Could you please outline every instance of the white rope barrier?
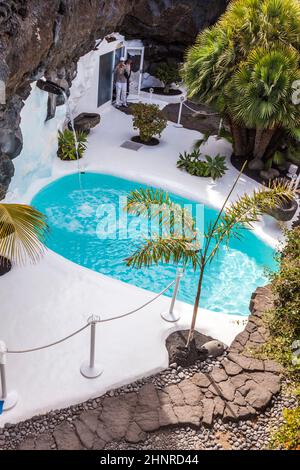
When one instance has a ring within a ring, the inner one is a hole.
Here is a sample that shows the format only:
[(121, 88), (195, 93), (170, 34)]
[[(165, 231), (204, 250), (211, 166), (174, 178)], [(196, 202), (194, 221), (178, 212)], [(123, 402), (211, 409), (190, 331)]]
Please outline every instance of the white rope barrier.
[(24, 354), (38, 351), (50, 348), (57, 345), (62, 343), (75, 336), (89, 327), (89, 324), (86, 325), (67, 336), (61, 339), (43, 346), (24, 350), (6, 350), (7, 354)]
[(218, 113), (207, 113), (204, 111), (202, 111), (196, 110), (192, 108), (186, 104), (186, 100), (184, 103), (183, 101), (183, 105), (188, 109), (194, 113), (197, 114), (207, 116), (216, 116), (220, 114)]
[(179, 315), (174, 313), (174, 308), (178, 292), (180, 281), (183, 276), (183, 270), (178, 268), (175, 281), (173, 281), (165, 288), (151, 299), (140, 306), (128, 312), (108, 318), (101, 319), (100, 317), (93, 316), (88, 318), (87, 324), (70, 334), (58, 340), (43, 346), (20, 350), (8, 349), (3, 341), (0, 341), (0, 373), (1, 393), (0, 398), (4, 403), (3, 410), (7, 410), (12, 408), (17, 404), (18, 397), (15, 391), (8, 393), (7, 389), (6, 370), (7, 354), (25, 354), (44, 350), (53, 347), (66, 341), (77, 335), (90, 327), (91, 331), (90, 336), (90, 355), (89, 360), (84, 362), (80, 367), (80, 371), (83, 376), (90, 379), (98, 377), (102, 374), (103, 370), (102, 366), (95, 361), (96, 351), (96, 325), (122, 319), (132, 315), (148, 306), (164, 294), (174, 285), (175, 285), (170, 307), (168, 314), (162, 314), (162, 318), (169, 322), (175, 322), (179, 320)]
[(178, 123), (174, 124), (174, 127), (181, 128), (184, 126), (181, 123), (183, 110), (183, 106), (185, 106), (187, 109), (195, 114), (205, 116), (218, 116), (221, 114), (217, 113), (208, 113), (204, 111), (195, 110), (188, 105), (187, 104), (187, 99), (185, 96), (181, 96), (177, 122)]

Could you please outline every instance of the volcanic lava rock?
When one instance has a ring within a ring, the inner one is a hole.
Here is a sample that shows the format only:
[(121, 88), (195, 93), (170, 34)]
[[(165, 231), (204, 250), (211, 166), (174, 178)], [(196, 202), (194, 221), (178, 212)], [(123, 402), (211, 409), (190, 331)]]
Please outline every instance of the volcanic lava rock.
[(6, 274), (11, 270), (12, 266), (11, 262), (7, 258), (0, 256), (0, 276), (2, 276)]
[(6, 154), (1, 154), (0, 152), (0, 185), (5, 188), (7, 189), (9, 185), (14, 174), (14, 166), (11, 160)]
[(298, 207), (298, 203), (294, 198), (293, 200), (286, 202), (283, 203), (279, 206), (277, 206), (271, 209), (271, 208), (266, 210), (266, 213), (274, 218), (279, 221), (286, 222), (292, 220), (297, 211)]
[[(95, 113), (81, 113), (81, 114), (77, 116), (74, 120), (74, 127), (77, 132), (84, 132), (89, 133), (91, 129), (95, 127), (101, 122), (101, 118), (99, 114)], [(72, 130), (72, 126), (70, 122), (69, 122), (68, 126), (70, 130)]]

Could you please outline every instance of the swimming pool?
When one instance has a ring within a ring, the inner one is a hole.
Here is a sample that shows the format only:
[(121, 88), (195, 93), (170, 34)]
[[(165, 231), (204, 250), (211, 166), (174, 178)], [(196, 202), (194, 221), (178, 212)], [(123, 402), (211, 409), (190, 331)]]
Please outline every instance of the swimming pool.
[[(131, 190), (147, 187), (140, 183), (108, 175), (93, 173), (85, 173), (79, 178), (78, 174), (69, 175), (55, 181), (41, 190), (32, 201), (32, 205), (47, 215), (51, 231), (47, 243), (49, 248), (68, 259), (80, 265), (127, 283), (156, 292), (163, 290), (175, 277), (176, 265), (162, 265), (139, 269), (126, 267), (124, 259), (131, 255), (140, 244), (142, 235), (134, 240), (124, 235), (122, 226), (114, 226), (117, 238), (99, 238), (99, 221), (103, 215), (101, 207), (114, 207), (117, 221), (124, 216), (119, 197), (127, 197)], [(242, 240), (232, 239), (228, 247), (222, 246), (218, 256), (212, 264), (208, 266), (204, 280), (202, 307), (213, 311), (245, 316), (249, 315), (249, 303), (251, 295), (258, 286), (265, 285), (268, 281), (266, 269), (276, 269), (273, 249), (258, 238), (250, 231), (243, 230), (244, 236)], [(194, 300), (198, 276), (188, 267), (181, 283), (178, 299), (192, 304)], [(217, 213), (214, 209), (205, 206), (204, 211), (205, 226), (214, 219)], [(191, 204), (195, 207), (196, 203), (171, 193), (172, 200), (182, 205)], [(133, 218), (129, 217), (129, 223), (134, 224)], [(171, 290), (167, 295), (173, 295)]]

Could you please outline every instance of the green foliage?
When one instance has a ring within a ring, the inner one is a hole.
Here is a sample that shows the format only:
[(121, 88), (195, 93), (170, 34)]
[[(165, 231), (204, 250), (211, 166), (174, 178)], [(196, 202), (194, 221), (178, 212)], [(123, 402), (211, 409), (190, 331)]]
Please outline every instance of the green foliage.
[(200, 33), (194, 46), (188, 51), (183, 71), (183, 76), (191, 97), (195, 97), (201, 102), (215, 105), (220, 111), (224, 111), (247, 126), (268, 128), (276, 124), (295, 127), (294, 119), (300, 120), (299, 110), (292, 104), (291, 97), (293, 92), (292, 83), (300, 77), (298, 68), (300, 45), (300, 6), (297, 0), (238, 0), (229, 4), (226, 12), (215, 26)]
[(216, 157), (212, 158), (212, 157), (207, 155), (206, 157), (205, 157), (207, 161), (206, 164), (207, 170), (207, 174), (214, 180), (218, 179), (223, 176), (228, 168), (227, 167), (225, 163), (226, 161), (226, 157), (218, 155)]
[(281, 47), (277, 46), (276, 50), (267, 50), (264, 48), (251, 50), (247, 62), (241, 64), (231, 81), (227, 86), (228, 95), (230, 98), (230, 112), (232, 112), (236, 121), (249, 128), (270, 129), (278, 126), (288, 129), (295, 127), (296, 123), (300, 124), (300, 118), (299, 107), (292, 102), (293, 87), (293, 82), (300, 79), (300, 72), (298, 66), (300, 56), (297, 51), (291, 50), (287, 47)]
[(132, 106), (133, 118), (133, 123), (134, 129), (138, 129), (140, 133), (140, 137), (143, 142), (149, 142), (157, 134), (160, 138), (163, 131), (167, 125), (167, 121), (164, 117), (162, 112), (157, 105), (151, 104), (137, 103)]
[(265, 317), (265, 321), (270, 332), (270, 337), (262, 349), (262, 354), (275, 360), (283, 365), (286, 374), (299, 381), (300, 377), (300, 368), (299, 364), (293, 364), (293, 355), (292, 346), (293, 342), (300, 339), (300, 234), (300, 226), (286, 233), (287, 242), (282, 251), (277, 255), (280, 263), (280, 270), (271, 276), (273, 291), (276, 299), (274, 309), (266, 313)]
[(173, 83), (178, 83), (181, 79), (180, 72), (178, 66), (174, 65), (168, 65), (167, 63), (163, 63), (155, 70), (155, 75), (160, 81), (164, 83), (165, 87), (165, 92), (168, 93), (171, 85)]
[(44, 243), (48, 230), (46, 216), (30, 206), (18, 204), (0, 204), (0, 251), (1, 255), (7, 258), (17, 265), (22, 265), (29, 261), (33, 263), (37, 262), (43, 254), (45, 250)]
[(287, 148), (285, 152), (286, 158), (289, 161), (297, 165), (298, 166), (300, 166), (300, 143), (298, 140), (292, 139), (294, 140), (290, 140)]
[(185, 169), (188, 173), (195, 176), (204, 177), (212, 177), (213, 181), (223, 176), (228, 168), (227, 169), (225, 162), (227, 158), (219, 155), (213, 158), (205, 154), (206, 161), (201, 160), (201, 155), (199, 149), (195, 149), (190, 153), (185, 152), (179, 155), (179, 159), (177, 163), (177, 167), (181, 169)]
[[(226, 12), (214, 26), (200, 33), (195, 44), (187, 53), (182, 75), (190, 97), (199, 102), (212, 106), (225, 117), (231, 125), (235, 154), (246, 158), (269, 158), (277, 149), (276, 145), (278, 134), (282, 131), (292, 132), (300, 127), (300, 106), (292, 101), (295, 90), (293, 86), (294, 82), (300, 79), (300, 4), (298, 0), (236, 0), (230, 2)], [(247, 134), (245, 128), (252, 132)], [(263, 134), (264, 130), (272, 132)]]
[[(63, 132), (59, 131), (59, 136), (58, 141), (59, 145), (58, 152), (58, 157), (62, 160), (77, 160), (75, 141), (73, 132), (66, 128)], [(81, 159), (87, 147), (86, 142), (87, 144), (87, 134), (84, 132), (77, 132), (78, 150), (78, 155)]]
[(298, 407), (294, 409), (285, 409), (283, 412), (284, 424), (281, 426), (279, 428), (273, 436), (271, 442), (271, 448), (280, 448), (288, 450), (300, 450), (300, 407)]
[(284, 164), (286, 160), (284, 155), (282, 152), (278, 151), (276, 151), (272, 157), (268, 159), (265, 165), (266, 170), (267, 169), (271, 169), (273, 165), (280, 166)]

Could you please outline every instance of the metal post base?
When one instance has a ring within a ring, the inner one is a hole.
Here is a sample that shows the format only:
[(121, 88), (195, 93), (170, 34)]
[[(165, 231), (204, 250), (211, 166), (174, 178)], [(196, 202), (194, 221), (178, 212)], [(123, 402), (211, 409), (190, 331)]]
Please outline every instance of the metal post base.
[(161, 314), (162, 319), (163, 319), (168, 322), (173, 323), (178, 322), (180, 319), (181, 318), (179, 313), (175, 311), (176, 312), (170, 313), (169, 311)]
[(85, 361), (81, 366), (80, 371), (82, 375), (86, 378), (91, 379), (99, 377), (103, 373), (103, 369), (100, 364), (98, 364), (96, 363), (93, 368), (90, 367), (90, 363), (89, 361)]
[(174, 127), (179, 128), (183, 128), (183, 125), (181, 124), (174, 124)]
[(13, 408), (14, 408), (18, 401), (18, 395), (16, 391), (11, 391), (13, 392), (8, 393), (7, 397), (5, 398), (3, 407), (3, 411), (7, 411)]

